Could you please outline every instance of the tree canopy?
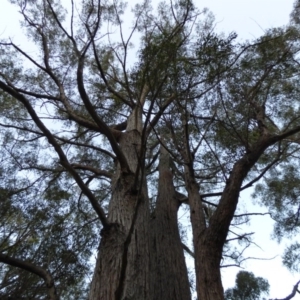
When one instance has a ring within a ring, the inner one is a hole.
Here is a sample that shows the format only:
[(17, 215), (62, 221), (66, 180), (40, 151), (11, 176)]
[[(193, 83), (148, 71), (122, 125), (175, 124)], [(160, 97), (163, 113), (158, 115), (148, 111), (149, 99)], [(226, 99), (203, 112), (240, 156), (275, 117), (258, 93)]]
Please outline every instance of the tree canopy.
[(225, 299), (230, 300), (253, 300), (260, 299), (261, 294), (265, 294), (269, 292), (269, 284), (267, 280), (263, 278), (259, 277), (255, 277), (253, 273), (245, 271), (240, 271), (236, 277), (236, 286), (225, 291)]
[[(299, 75), (300, 25), (298, 15), (300, 2), (296, 1), (290, 23), (284, 27), (271, 29), (254, 41), (240, 42), (234, 32), (228, 35), (215, 32), (213, 16), (206, 10), (200, 10), (189, 0), (162, 2), (155, 9), (148, 0), (137, 4), (130, 13), (123, 1), (71, 0), (66, 8), (60, 0), (11, 0), (19, 9), (23, 19), (22, 26), (29, 41), (35, 45), (33, 51), (27, 51), (14, 39), (0, 41), (0, 206), (0, 298), (49, 299), (111, 299), (191, 299), (190, 284), (183, 251), (191, 255), (195, 262), (195, 290), (199, 299), (225, 299), (219, 269), (226, 264), (239, 265), (243, 258), (243, 251), (238, 251), (235, 242), (247, 247), (251, 241), (251, 234), (234, 235), (235, 227), (250, 220), (251, 212), (238, 210), (239, 192), (254, 186), (257, 200), (268, 208), (276, 223), (274, 234), (279, 238), (299, 231), (299, 182), (300, 94)], [(178, 223), (178, 208), (186, 209), (190, 216), (193, 245), (191, 249), (185, 244), (184, 225)], [(295, 268), (293, 256), (299, 248), (298, 244), (287, 249), (284, 260), (290, 268)], [(266, 282), (241, 271), (237, 279), (246, 274), (263, 291), (267, 290)], [(130, 15), (130, 26), (124, 21)], [(97, 254), (97, 263), (90, 259)]]

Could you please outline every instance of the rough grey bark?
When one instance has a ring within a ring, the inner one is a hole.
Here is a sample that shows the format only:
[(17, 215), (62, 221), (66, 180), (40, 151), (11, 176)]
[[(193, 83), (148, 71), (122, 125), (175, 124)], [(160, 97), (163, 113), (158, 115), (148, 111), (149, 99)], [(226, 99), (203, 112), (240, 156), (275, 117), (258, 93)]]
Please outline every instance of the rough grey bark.
[(173, 183), (173, 177), (169, 165), (169, 156), (166, 150), (162, 149), (159, 166), (159, 182), (157, 202), (154, 217), (150, 218), (148, 195), (145, 177), (142, 172), (137, 173), (139, 165), (139, 156), (141, 144), (141, 135), (139, 130), (132, 130), (132, 122), (127, 128), (131, 129), (122, 135), (118, 141), (130, 167), (130, 173), (121, 173), (119, 167), (113, 179), (111, 203), (110, 202), (108, 219), (111, 225), (108, 229), (102, 231), (102, 236), (96, 265), (89, 296), (89, 300), (134, 299), (142, 299), (161, 300), (170, 299), (191, 300), (187, 270), (177, 222), (177, 214), (179, 203)]
[(164, 300), (162, 299), (187, 300), (191, 299), (187, 270), (182, 246), (178, 228), (177, 212), (179, 207), (179, 202), (176, 196), (176, 192), (173, 183), (173, 177), (169, 162), (170, 160), (169, 153), (161, 146), (159, 166), (159, 171), (158, 194), (156, 202), (156, 208), (151, 221), (151, 245), (150, 249), (151, 257), (151, 291), (152, 299)]
[(134, 110), (132, 114), (138, 117), (134, 120), (130, 120), (126, 132), (122, 134), (118, 141), (121, 149), (125, 156), (130, 169), (127, 173), (122, 172), (118, 166), (112, 182), (112, 196), (109, 206), (108, 221), (111, 223), (108, 229), (102, 231), (102, 236), (95, 269), (89, 296), (89, 300), (136, 299), (149, 299), (149, 204), (148, 195), (145, 177), (141, 169), (139, 157), (141, 150), (141, 134), (140, 129), (141, 115)]

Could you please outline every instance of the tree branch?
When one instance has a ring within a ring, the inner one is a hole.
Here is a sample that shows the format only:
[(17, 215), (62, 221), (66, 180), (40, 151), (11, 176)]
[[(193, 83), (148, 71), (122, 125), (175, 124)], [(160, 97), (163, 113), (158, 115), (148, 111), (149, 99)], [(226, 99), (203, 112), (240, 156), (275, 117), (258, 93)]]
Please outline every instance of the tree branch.
[(44, 269), (30, 262), (21, 260), (16, 258), (14, 258), (2, 253), (0, 253), (0, 262), (16, 267), (20, 268), (36, 275), (43, 279), (47, 287), (48, 291), (48, 295), (50, 300), (59, 300), (59, 296), (57, 295), (55, 286), (53, 278), (51, 274)]
[(102, 121), (96, 112), (86, 92), (83, 81), (83, 71), (84, 65), (85, 53), (83, 53), (79, 60), (77, 72), (77, 78), (78, 90), (87, 110), (93, 119), (99, 127), (101, 131), (108, 139), (113, 150), (116, 155), (121, 167), (122, 172), (129, 172), (129, 167), (126, 158), (120, 148), (111, 129), (107, 125), (106, 123)]
[(68, 160), (65, 154), (58, 143), (53, 135), (43, 123), (40, 119), (35, 111), (29, 102), (25, 97), (14, 90), (2, 81), (0, 79), (0, 89), (1, 89), (9, 94), (24, 105), (32, 119), (36, 125), (43, 133), (47, 138), (49, 143), (52, 145), (59, 157), (61, 165), (67, 170), (68, 170), (75, 180), (82, 191), (87, 197), (92, 205), (102, 223), (104, 227), (108, 227), (109, 224), (104, 211), (91, 191), (85, 184), (79, 175), (71, 165)]
[(104, 170), (97, 169), (97, 168), (81, 164), (74, 163), (70, 165), (75, 169), (84, 170), (90, 171), (96, 174), (97, 175), (104, 176), (108, 178), (111, 178), (112, 176), (112, 174)]
[[(276, 300), (289, 300), (293, 298), (296, 294), (297, 292), (300, 293), (299, 289), (298, 291), (298, 286), (300, 283), (300, 279), (293, 288), (292, 293), (286, 297), (281, 299), (280, 299), (277, 298), (272, 300)], [(269, 299), (271, 300), (273, 299)]]
[(195, 256), (194, 252), (189, 249), (184, 243), (181, 243), (182, 246), (185, 251), (193, 258), (195, 258)]

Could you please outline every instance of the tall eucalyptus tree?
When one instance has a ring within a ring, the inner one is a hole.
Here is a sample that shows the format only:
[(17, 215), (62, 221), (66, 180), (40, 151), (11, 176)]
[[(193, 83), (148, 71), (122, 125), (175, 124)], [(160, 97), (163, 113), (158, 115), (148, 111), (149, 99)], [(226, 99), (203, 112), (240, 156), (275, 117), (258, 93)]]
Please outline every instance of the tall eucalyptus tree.
[[(190, 0), (161, 3), (155, 11), (148, 0), (137, 5), (132, 12), (134, 19), (129, 32), (124, 24), (126, 5), (120, 1), (83, 0), (80, 5), (71, 0), (68, 12), (58, 0), (10, 1), (18, 4), (27, 36), (35, 46), (32, 51), (27, 51), (14, 40), (1, 40), (0, 49), (1, 161), (1, 208), (0, 261), (5, 264), (1, 272), (1, 297), (15, 297), (21, 294), (29, 299), (42, 299), (47, 293), (50, 299), (102, 299), (191, 299), (188, 274), (183, 251), (187, 250), (195, 259), (196, 291), (199, 299), (224, 299), (220, 268), (228, 240), (229, 227), (246, 216), (235, 216), (241, 190), (253, 185), (265, 176), (295, 159), (293, 155), (298, 151), (300, 126), (299, 113), (299, 33), (295, 17), (289, 27), (270, 30), (262, 37), (252, 43), (238, 44), (235, 33), (228, 36), (216, 34), (213, 29), (213, 18), (205, 11), (199, 11)], [(193, 251), (183, 245), (177, 218), (178, 208), (188, 204), (193, 238)], [(91, 264), (88, 260), (97, 248), (97, 258), (90, 286), (87, 283)]]

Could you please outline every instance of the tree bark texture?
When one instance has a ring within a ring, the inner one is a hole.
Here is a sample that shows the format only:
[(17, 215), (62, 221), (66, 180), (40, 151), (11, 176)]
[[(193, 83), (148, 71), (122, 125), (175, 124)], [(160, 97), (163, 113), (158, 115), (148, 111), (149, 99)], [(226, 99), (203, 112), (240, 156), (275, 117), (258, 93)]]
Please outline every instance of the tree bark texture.
[(146, 183), (144, 176), (135, 174), (139, 163), (138, 156), (140, 152), (141, 142), (141, 134), (136, 130), (131, 130), (122, 135), (119, 142), (130, 168), (130, 173), (123, 173), (118, 169), (113, 179), (112, 190), (112, 195), (109, 207), (109, 212), (108, 219), (111, 225), (108, 229), (102, 230), (102, 236), (95, 269), (90, 291), (89, 300), (136, 299), (149, 299), (149, 204)]
[[(112, 186), (112, 196), (109, 207), (109, 213), (108, 217), (110, 224), (109, 228), (102, 230), (102, 236), (89, 296), (90, 300), (132, 299), (137, 300), (161, 300), (170, 299), (191, 300), (188, 276), (178, 228), (177, 215), (179, 204), (173, 184), (173, 177), (169, 165), (169, 156), (166, 150), (162, 150), (159, 167), (159, 182), (157, 202), (152, 218), (150, 218), (148, 195), (145, 176), (137, 173), (141, 143), (141, 136), (138, 130), (131, 130), (123, 134), (119, 142), (130, 167), (130, 173), (121, 173), (120, 168), (115, 174)], [(138, 185), (136, 185), (136, 176), (138, 176)]]
[(159, 176), (158, 193), (155, 212), (151, 221), (151, 245), (150, 249), (151, 257), (151, 294), (153, 300), (158, 299), (191, 300), (188, 276), (184, 255), (178, 228), (177, 212), (179, 207), (179, 201), (178, 201), (173, 183), (173, 176), (171, 171), (169, 162), (170, 158), (169, 153), (161, 146), (161, 151), (159, 165)]
[(199, 299), (204, 300), (224, 300), (224, 292), (221, 280), (220, 267), (223, 246), (219, 247), (216, 243), (215, 236), (210, 234), (216, 234), (209, 230), (209, 226), (206, 222), (198, 186), (196, 182), (193, 178), (187, 167), (186, 168), (186, 179), (191, 215), (191, 221), (193, 233), (193, 239), (195, 259), (196, 281), (196, 288)]

